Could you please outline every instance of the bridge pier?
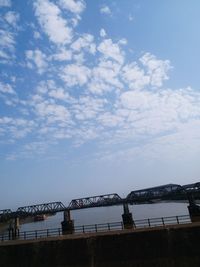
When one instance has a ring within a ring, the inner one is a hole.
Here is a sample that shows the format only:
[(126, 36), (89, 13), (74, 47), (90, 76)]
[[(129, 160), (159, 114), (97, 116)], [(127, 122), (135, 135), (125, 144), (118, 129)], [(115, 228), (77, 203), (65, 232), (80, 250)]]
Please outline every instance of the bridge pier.
[(71, 220), (70, 210), (65, 210), (64, 213), (64, 219), (61, 223), (62, 227), (62, 234), (64, 235), (69, 234), (73, 234), (74, 232), (74, 222), (75, 221)]
[(128, 205), (128, 203), (123, 203), (123, 205), (124, 213), (122, 214), (123, 224), (125, 229), (130, 229), (134, 227), (134, 222), (132, 217), (132, 213), (130, 213)]
[(11, 239), (13, 240), (18, 238), (19, 236), (19, 225), (20, 227), (19, 217), (15, 217), (10, 224), (8, 229), (9, 233), (9, 237), (10, 241)]
[(200, 220), (200, 206), (196, 204), (195, 200), (192, 194), (188, 194), (189, 205), (188, 208), (190, 216), (192, 222), (199, 222)]

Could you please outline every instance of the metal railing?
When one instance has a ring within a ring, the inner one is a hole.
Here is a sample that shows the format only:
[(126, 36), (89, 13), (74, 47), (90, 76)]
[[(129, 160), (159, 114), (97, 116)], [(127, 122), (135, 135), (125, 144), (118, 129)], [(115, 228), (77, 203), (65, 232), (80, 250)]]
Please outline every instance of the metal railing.
[[(63, 235), (62, 234), (62, 229), (60, 228), (54, 228), (52, 229), (48, 229), (28, 231), (21, 231), (17, 230), (15, 233), (12, 229), (2, 234), (0, 234), (0, 242), (2, 241), (15, 240), (32, 240), (42, 238), (54, 237)], [(134, 220), (134, 222), (133, 229), (137, 229), (157, 227), (165, 227), (171, 225), (190, 223), (191, 223), (190, 216), (188, 215), (184, 215), (180, 216), (174, 216), (168, 217), (154, 218), (139, 220)], [(117, 230), (123, 230), (124, 228), (123, 222), (112, 222), (114, 223), (93, 224), (89, 225), (75, 226), (74, 229), (74, 234), (94, 233), (97, 232), (105, 232)]]

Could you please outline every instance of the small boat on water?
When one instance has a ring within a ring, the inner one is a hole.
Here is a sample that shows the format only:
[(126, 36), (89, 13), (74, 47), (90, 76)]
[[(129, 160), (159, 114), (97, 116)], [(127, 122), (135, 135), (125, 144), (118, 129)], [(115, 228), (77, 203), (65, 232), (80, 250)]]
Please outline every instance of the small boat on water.
[(46, 215), (44, 214), (40, 215), (38, 215), (34, 216), (34, 221), (42, 221), (46, 219)]

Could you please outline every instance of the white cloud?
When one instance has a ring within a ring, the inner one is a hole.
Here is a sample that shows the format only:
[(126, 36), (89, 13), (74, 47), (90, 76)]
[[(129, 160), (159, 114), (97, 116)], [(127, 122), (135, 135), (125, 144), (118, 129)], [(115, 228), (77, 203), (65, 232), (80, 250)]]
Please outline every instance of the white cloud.
[(122, 73), (122, 77), (125, 83), (127, 83), (129, 87), (129, 89), (135, 90), (139, 90), (144, 88), (148, 86), (155, 87), (161, 87), (163, 84), (164, 80), (168, 80), (168, 74), (167, 76), (168, 71), (172, 68), (169, 61), (167, 60), (162, 60), (158, 59), (153, 55), (149, 53), (145, 53), (139, 60), (143, 65), (144, 66), (140, 67), (137, 62), (133, 62), (124, 66), (123, 69)]
[(10, 62), (12, 57), (13, 60), (14, 56), (15, 46), (15, 41), (14, 34), (12, 32), (1, 29), (0, 30), (0, 61), (4, 63), (5, 62)]
[[(52, 99), (55, 99), (67, 102), (74, 102), (74, 100), (70, 95), (67, 90), (67, 87), (66, 89), (59, 86), (58, 86), (54, 80), (48, 80), (40, 82), (36, 89), (37, 94), (32, 97), (34, 97), (34, 101), (39, 102), (41, 102), (46, 99), (52, 98), (51, 100), (52, 102)], [(53, 101), (52, 103), (54, 103)]]
[(4, 117), (0, 117), (0, 129), (3, 129), (3, 133), (5, 137), (6, 136), (8, 141), (9, 141), (26, 137), (28, 133), (29, 133), (33, 130), (36, 125), (32, 120), (28, 120), (21, 118)]
[(68, 86), (77, 86), (75, 85), (83, 86), (87, 82), (89, 78), (91, 73), (90, 69), (85, 66), (81, 65), (71, 64), (69, 65), (68, 65), (62, 69), (62, 74), (61, 72), (60, 76), (63, 80)]
[(112, 128), (118, 126), (119, 128), (121, 124), (124, 120), (124, 118), (110, 113), (111, 112), (106, 112), (104, 113), (98, 117), (98, 119), (99, 123), (100, 123), (104, 126)]
[(134, 20), (134, 16), (131, 14), (130, 13), (128, 17), (129, 21), (133, 21)]
[[(96, 140), (98, 145), (102, 144), (109, 150), (111, 146), (116, 144), (116, 150), (121, 156), (127, 148), (134, 144), (141, 148), (143, 143), (149, 144), (154, 139), (154, 146), (158, 140), (160, 145), (171, 140), (177, 140), (177, 136), (182, 137), (191, 136), (199, 144), (197, 137), (199, 133), (198, 129), (200, 118), (200, 95), (190, 88), (175, 90), (166, 89), (158, 90), (168, 78), (168, 73), (171, 68), (169, 60), (162, 60), (147, 52), (137, 60), (133, 61), (126, 59), (123, 45), (127, 44), (127, 39), (118, 39), (114, 42), (112, 38), (108, 39), (105, 29), (100, 29), (100, 41), (96, 41), (93, 35), (88, 33), (75, 33), (69, 26), (72, 21), (76, 24), (80, 19), (80, 13), (85, 9), (85, 1), (65, 0), (56, 1), (38, 0), (34, 3), (35, 13), (42, 28), (52, 42), (59, 46), (48, 45), (41, 50), (35, 48), (25, 52), (28, 68), (35, 68), (41, 74), (45, 72), (50, 64), (47, 75), (46, 80), (40, 82), (26, 100), (15, 100), (16, 112), (22, 112), (29, 120), (5, 117), (0, 119), (0, 135), (13, 139), (27, 137), (28, 133), (32, 133), (33, 142), (29, 142), (22, 148), (26, 151), (40, 150), (42, 154), (44, 142), (37, 142), (37, 137), (47, 139), (56, 143), (60, 139), (72, 139), (70, 142), (80, 145), (91, 140)], [(8, 31), (0, 30), (0, 49), (0, 55), (5, 59), (11, 59), (15, 49), (15, 35)], [(0, 82), (0, 94), (9, 106), (14, 103), (15, 92), (10, 84)], [(17, 24), (12, 12), (6, 14), (8, 23)], [(41, 37), (42, 33), (32, 26), (32, 30), (36, 39)], [(190, 136), (186, 130), (190, 125), (193, 129)], [(111, 14), (110, 8), (106, 11), (105, 5), (104, 14)], [(36, 123), (27, 124), (30, 119)], [(37, 44), (42, 46), (41, 38)], [(18, 78), (12, 83), (19, 82)], [(167, 140), (167, 135), (171, 137)]]
[(59, 0), (59, 3), (62, 8), (66, 9), (71, 12), (77, 14), (79, 14), (83, 12), (85, 8), (85, 2), (81, 0)]
[(61, 49), (57, 51), (58, 52), (54, 54), (50, 57), (53, 59), (59, 61), (67, 61), (72, 59), (72, 52), (71, 50), (67, 50), (63, 48), (61, 48)]
[(145, 86), (150, 84), (150, 77), (147, 75), (146, 75), (144, 70), (138, 66), (136, 62), (129, 64), (124, 66), (123, 70), (122, 71), (122, 77), (124, 81), (128, 84), (130, 90), (131, 89), (141, 89), (145, 87)]
[(120, 70), (120, 66), (118, 63), (110, 61), (102, 60), (97, 66), (93, 68), (92, 73), (92, 78), (89, 84), (88, 83), (88, 88), (92, 93), (101, 94), (112, 91), (113, 90), (121, 89), (123, 86), (119, 79)]
[(104, 39), (100, 44), (97, 49), (99, 49), (97, 50), (103, 54), (105, 58), (111, 58), (117, 61), (122, 64), (124, 60), (124, 54), (122, 50), (121, 52), (119, 45), (114, 43), (113, 43), (111, 39)]
[(108, 15), (111, 15), (112, 14), (110, 8), (106, 5), (102, 6), (100, 9), (100, 13)]
[(41, 37), (40, 33), (38, 31), (34, 31), (34, 38), (36, 39), (40, 39)]
[(108, 102), (104, 99), (95, 98), (90, 96), (84, 96), (79, 98), (78, 103), (77, 102), (74, 106), (73, 104), (73, 112), (75, 115), (76, 119), (84, 121), (85, 120), (90, 120), (95, 118), (101, 112), (103, 112), (105, 104)]
[(66, 24), (68, 24), (66, 20), (62, 18), (61, 13), (61, 12), (58, 6), (51, 2), (47, 0), (37, 0), (34, 4), (35, 9), (35, 13), (41, 26), (46, 34), (47, 34), (50, 40), (54, 43), (59, 45), (63, 45), (71, 42), (73, 35), (72, 29)]
[(5, 19), (7, 22), (8, 23), (12, 26), (15, 27), (17, 26), (17, 23), (19, 19), (19, 14), (15, 12), (11, 11), (10, 11), (6, 13), (4, 17), (5, 17)]
[(119, 40), (118, 44), (123, 45), (127, 45), (128, 42), (127, 39), (123, 38)]
[(25, 151), (33, 152), (38, 154), (42, 154), (45, 153), (45, 152), (47, 148), (47, 143), (36, 141), (35, 142), (31, 142), (26, 144), (25, 145), (24, 147)]
[(0, 7), (11, 7), (11, 0), (0, 0)]
[(106, 37), (107, 34), (106, 33), (105, 29), (102, 28), (100, 31), (100, 36), (102, 37)]
[(40, 75), (41, 74), (44, 72), (48, 65), (46, 61), (46, 55), (43, 53), (38, 49), (34, 50), (28, 50), (25, 52), (27, 61), (28, 61), (27, 65), (29, 68), (33, 68), (33, 63), (37, 70)]
[(145, 67), (147, 67), (147, 74), (149, 74), (151, 80), (150, 82), (152, 86), (154, 86), (158, 87), (162, 86), (164, 80), (167, 80), (168, 78), (167, 72), (172, 68), (170, 64), (170, 61), (168, 60), (162, 61), (164, 60), (159, 60), (153, 55), (149, 53), (146, 53), (140, 60)]
[(57, 99), (65, 101), (67, 101), (71, 99), (68, 92), (64, 92), (66, 91), (62, 88), (58, 88), (54, 89), (50, 91), (49, 92), (49, 96), (54, 98)]
[(5, 52), (0, 50), (0, 59), (1, 63), (3, 61), (9, 60), (10, 58), (10, 56)]
[(10, 94), (15, 94), (15, 92), (11, 86), (10, 84), (5, 84), (0, 81), (0, 91), (1, 93)]
[(96, 50), (96, 46), (94, 42), (94, 36), (90, 34), (83, 34), (83, 36), (79, 38), (73, 43), (72, 42), (71, 48), (75, 51), (79, 52), (83, 49), (86, 49), (87, 52), (88, 50), (91, 54), (95, 54)]
[(0, 29), (0, 44), (1, 46), (6, 48), (11, 49), (12, 49), (13, 51), (15, 42), (14, 38), (14, 35), (12, 33), (2, 29)]
[(70, 114), (67, 108), (62, 105), (55, 104), (53, 103), (49, 103), (48, 101), (45, 101), (37, 103), (36, 102), (35, 111), (39, 116), (41, 119), (45, 119), (49, 124), (54, 123), (59, 121), (68, 122), (68, 121), (70, 118)]

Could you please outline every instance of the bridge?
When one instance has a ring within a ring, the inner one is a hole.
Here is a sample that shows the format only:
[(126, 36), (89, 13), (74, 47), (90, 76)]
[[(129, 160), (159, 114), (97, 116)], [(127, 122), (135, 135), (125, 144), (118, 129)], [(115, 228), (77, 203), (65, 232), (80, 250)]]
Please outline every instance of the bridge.
[(0, 222), (7, 222), (14, 219), (15, 230), (19, 228), (19, 218), (33, 217), (38, 215), (49, 214), (54, 214), (58, 212), (64, 212), (64, 220), (62, 223), (62, 227), (64, 232), (72, 233), (74, 228), (73, 222), (70, 216), (70, 211), (81, 209), (119, 205), (123, 205), (124, 210), (124, 214), (122, 216), (124, 225), (128, 227), (134, 224), (133, 220), (132, 215), (129, 211), (128, 204), (134, 205), (147, 203), (151, 204), (157, 202), (179, 200), (187, 200), (189, 204), (188, 208), (192, 221), (194, 218), (200, 220), (200, 207), (195, 203), (195, 199), (200, 199), (200, 182), (184, 185), (174, 184), (170, 184), (154, 187), (138, 190), (131, 191), (126, 198), (121, 198), (117, 193), (82, 198), (74, 199), (66, 206), (61, 202), (55, 202), (32, 205), (20, 207), (15, 211), (8, 209), (0, 210)]
[(27, 217), (40, 215), (45, 214), (54, 214), (58, 212), (70, 211), (73, 210), (90, 208), (99, 207), (111, 206), (116, 205), (121, 205), (125, 203), (129, 204), (133, 204), (152, 203), (162, 201), (167, 201), (178, 200), (182, 199), (190, 201), (189, 195), (193, 195), (196, 199), (200, 199), (200, 182), (185, 185), (173, 184), (169, 184), (155, 187), (132, 191), (128, 194), (126, 198), (121, 198), (117, 193), (81, 198), (72, 200), (67, 207), (61, 202), (55, 202), (39, 204), (20, 207), (14, 212), (9, 209), (0, 210), (0, 222), (10, 219), (18, 217), (24, 218)]

